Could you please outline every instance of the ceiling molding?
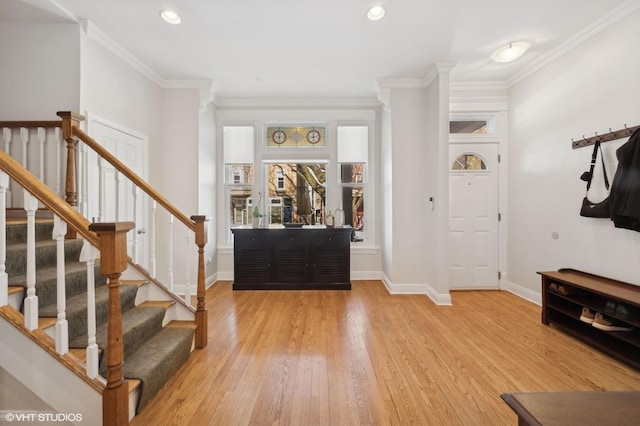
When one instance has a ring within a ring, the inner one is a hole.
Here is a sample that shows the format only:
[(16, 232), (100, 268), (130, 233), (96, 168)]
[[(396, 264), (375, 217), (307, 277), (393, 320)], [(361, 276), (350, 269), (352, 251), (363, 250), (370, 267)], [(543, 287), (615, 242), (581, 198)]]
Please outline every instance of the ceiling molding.
[(250, 108), (254, 107), (269, 108), (307, 108), (311, 109), (326, 108), (346, 108), (371, 109), (380, 107), (380, 102), (375, 97), (367, 98), (223, 98), (215, 97), (215, 103), (217, 107), (246, 107)]
[(165, 89), (206, 89), (210, 88), (212, 84), (212, 80), (166, 80), (111, 38), (107, 35), (89, 20), (81, 19), (79, 21), (83, 30), (87, 36), (94, 40), (114, 55), (130, 66), (144, 76), (159, 86)]
[(451, 82), (450, 87), (451, 91), (503, 91), (508, 89), (509, 87), (506, 82), (502, 81), (470, 81), (464, 82)]
[(541, 69), (554, 62), (593, 37), (604, 30), (610, 27), (622, 19), (640, 9), (640, 3), (636, 0), (628, 0), (619, 6), (603, 16), (592, 24), (586, 27), (562, 44), (538, 58), (525, 68), (511, 77), (506, 81), (507, 87), (511, 87), (537, 72)]
[(124, 48), (103, 32), (94, 24), (88, 20), (84, 19), (80, 21), (81, 25), (87, 36), (94, 40), (120, 59), (149, 79), (163, 88), (166, 83), (162, 77)]
[(424, 78), (380, 78), (376, 80), (377, 89), (406, 88), (422, 88), (426, 87)]

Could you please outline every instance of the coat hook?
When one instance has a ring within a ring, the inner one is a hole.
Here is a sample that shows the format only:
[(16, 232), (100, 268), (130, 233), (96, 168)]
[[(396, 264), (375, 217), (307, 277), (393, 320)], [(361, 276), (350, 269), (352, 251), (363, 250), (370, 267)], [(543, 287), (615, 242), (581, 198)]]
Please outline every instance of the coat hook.
[(597, 131), (595, 133), (595, 137), (598, 142), (599, 138)]
[(628, 129), (626, 122), (624, 125), (625, 131), (626, 129), (627, 134), (631, 134), (631, 132), (629, 128)]

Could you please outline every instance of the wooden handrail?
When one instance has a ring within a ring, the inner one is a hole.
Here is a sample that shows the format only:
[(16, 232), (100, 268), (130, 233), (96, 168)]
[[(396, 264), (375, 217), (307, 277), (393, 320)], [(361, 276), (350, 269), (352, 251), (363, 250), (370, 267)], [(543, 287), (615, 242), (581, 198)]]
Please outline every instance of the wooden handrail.
[(70, 205), (61, 201), (60, 197), (53, 191), (5, 152), (0, 150), (0, 168), (16, 182), (32, 194), (50, 210), (62, 219), (89, 242), (97, 248), (100, 244), (99, 236), (89, 230), (90, 222)]
[(165, 198), (154, 188), (135, 173), (108, 151), (104, 148), (77, 126), (73, 126), (73, 133), (88, 146), (136, 185), (167, 210), (171, 214), (179, 220), (192, 231), (195, 232), (196, 227), (193, 221)]
[(63, 125), (61, 121), (0, 121), (0, 128), (41, 128), (59, 128)]

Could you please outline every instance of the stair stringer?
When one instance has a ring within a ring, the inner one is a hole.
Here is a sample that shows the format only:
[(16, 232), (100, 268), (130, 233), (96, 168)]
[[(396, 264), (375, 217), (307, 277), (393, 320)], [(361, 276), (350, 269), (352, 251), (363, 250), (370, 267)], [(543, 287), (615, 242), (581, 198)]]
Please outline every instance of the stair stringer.
[[(57, 354), (53, 355), (30, 337), (25, 334), (33, 332), (19, 330), (15, 325), (7, 320), (4, 315), (0, 315), (0, 354), (0, 367), (8, 371), (54, 410), (59, 413), (70, 414), (82, 414), (82, 424), (102, 424), (102, 393), (81, 378), (61, 362), (63, 357)], [(94, 381), (101, 387), (107, 385), (102, 378)], [(7, 306), (1, 309), (12, 309)]]
[(139, 288), (135, 303), (138, 305), (147, 301), (173, 301), (175, 302), (171, 308), (167, 310), (165, 321), (168, 322), (175, 320), (182, 321), (195, 321), (195, 308), (190, 306), (180, 297), (173, 293), (157, 280), (153, 278), (142, 268), (130, 262), (129, 261), (127, 269), (122, 273), (121, 280), (146, 280), (148, 284)]

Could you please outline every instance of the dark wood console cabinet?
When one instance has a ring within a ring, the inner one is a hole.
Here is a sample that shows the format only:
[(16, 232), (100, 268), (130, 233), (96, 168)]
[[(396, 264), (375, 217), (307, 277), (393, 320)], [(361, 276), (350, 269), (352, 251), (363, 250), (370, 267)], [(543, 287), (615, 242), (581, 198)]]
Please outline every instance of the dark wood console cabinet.
[[(554, 326), (635, 368), (640, 370), (640, 298), (640, 286), (630, 284), (591, 274), (571, 269), (560, 269), (559, 271), (539, 272), (542, 277), (542, 323), (555, 325)], [(583, 306), (593, 312), (598, 312), (630, 328), (630, 331), (604, 331), (580, 320)], [(622, 305), (629, 314), (621, 315), (616, 311), (612, 312), (606, 306), (615, 306)], [(558, 286), (563, 286), (562, 292), (558, 291)]]
[(234, 239), (234, 290), (273, 289), (351, 289), (350, 274), (350, 244), (352, 231), (352, 227), (338, 228), (313, 227), (287, 228), (273, 226), (269, 228), (253, 228), (244, 226), (232, 228)]

